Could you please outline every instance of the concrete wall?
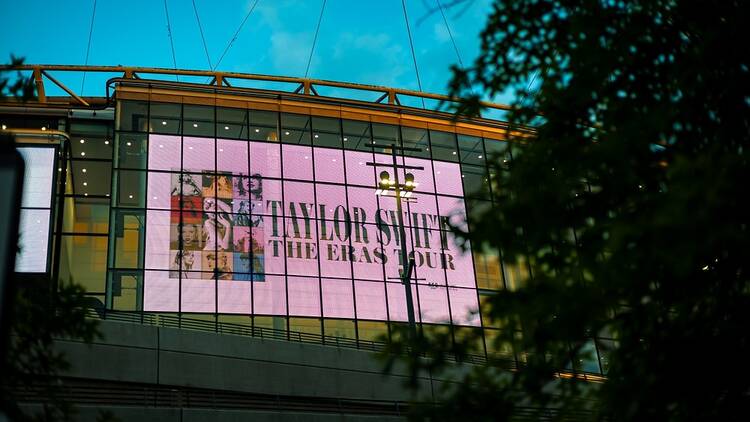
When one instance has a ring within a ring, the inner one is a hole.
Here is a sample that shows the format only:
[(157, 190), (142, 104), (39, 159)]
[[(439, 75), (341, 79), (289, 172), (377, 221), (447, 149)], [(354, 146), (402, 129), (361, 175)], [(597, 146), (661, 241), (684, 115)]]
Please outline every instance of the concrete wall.
[[(403, 366), (396, 365), (390, 374), (383, 374), (384, 363), (371, 352), (312, 344), (274, 340), (108, 321), (103, 321), (99, 327), (105, 338), (89, 345), (73, 340), (60, 339), (57, 346), (66, 353), (72, 365), (69, 377), (97, 380), (131, 382), (165, 386), (200, 388), (251, 393), (349, 400), (371, 400), (397, 402), (407, 402), (412, 394), (405, 386), (408, 374)], [(148, 414), (161, 421), (173, 420), (176, 413), (182, 421), (214, 419), (227, 420), (244, 420), (251, 416), (253, 420), (383, 420), (365, 415), (316, 414), (315, 419), (306, 414), (293, 412), (204, 410), (192, 408), (179, 409), (141, 408), (144, 416), (138, 421), (149, 420)], [(422, 400), (432, 400), (434, 394), (446, 380), (424, 374), (418, 378)], [(82, 407), (82, 420), (87, 420), (84, 414), (95, 418), (94, 407)], [(128, 420), (127, 414), (136, 408), (111, 408)], [(453, 373), (461, 373), (466, 368), (456, 368)]]

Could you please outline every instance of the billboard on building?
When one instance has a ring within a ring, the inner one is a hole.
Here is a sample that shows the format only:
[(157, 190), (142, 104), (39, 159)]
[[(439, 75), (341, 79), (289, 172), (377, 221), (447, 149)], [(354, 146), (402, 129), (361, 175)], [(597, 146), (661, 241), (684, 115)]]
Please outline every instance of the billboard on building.
[(149, 135), (148, 157), (144, 310), (302, 316), (407, 321), (404, 286), (399, 282), (402, 242), (416, 263), (412, 288), (418, 320), (429, 323), (449, 322), (460, 325), (478, 325), (476, 284), (470, 251), (464, 251), (448, 228), (449, 221), (457, 225), (464, 221), (465, 209), (459, 164), (400, 156), (400, 163), (425, 169), (412, 171), (418, 184), (412, 201), (404, 205), (405, 240), (399, 234), (395, 197), (375, 196), (376, 174), (380, 169), (367, 163), (391, 164), (392, 156), (385, 154), (270, 142), (157, 135)]

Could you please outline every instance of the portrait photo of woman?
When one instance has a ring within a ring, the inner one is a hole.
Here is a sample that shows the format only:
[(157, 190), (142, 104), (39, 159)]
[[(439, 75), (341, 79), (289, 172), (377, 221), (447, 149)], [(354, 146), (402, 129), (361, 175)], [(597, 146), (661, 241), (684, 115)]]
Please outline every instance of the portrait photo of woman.
[(215, 250), (226, 251), (230, 250), (231, 244), (230, 242), (232, 227), (230, 220), (231, 208), (226, 202), (212, 198), (204, 198), (204, 217), (203, 228), (204, 244), (203, 251), (211, 251)]

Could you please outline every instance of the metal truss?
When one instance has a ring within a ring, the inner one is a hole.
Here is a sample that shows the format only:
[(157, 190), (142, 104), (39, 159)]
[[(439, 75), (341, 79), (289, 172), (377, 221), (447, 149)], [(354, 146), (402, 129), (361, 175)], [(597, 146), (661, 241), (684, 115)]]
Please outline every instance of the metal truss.
[[(43, 104), (49, 103), (49, 99), (45, 92), (45, 79), (51, 82), (69, 95), (72, 104), (91, 108), (90, 102), (75, 93), (63, 83), (53, 77), (49, 72), (76, 72), (108, 74), (116, 78), (137, 80), (155, 77), (186, 76), (207, 78), (203, 85), (218, 87), (232, 87), (236, 81), (253, 81), (291, 84), (297, 88), (287, 92), (294, 94), (301, 94), (313, 96), (320, 96), (316, 88), (325, 87), (381, 94), (371, 103), (402, 106), (402, 99), (409, 98), (434, 100), (444, 104), (459, 103), (461, 99), (444, 95), (372, 85), (304, 78), (229, 72), (140, 67), (110, 66), (54, 65), (8, 65), (0, 66), (0, 71), (16, 70), (23, 71), (31, 71), (37, 89), (38, 103)], [(508, 111), (512, 108), (507, 105), (481, 101), (482, 106), (492, 110)], [(362, 101), (352, 97), (341, 96), (337, 98)]]

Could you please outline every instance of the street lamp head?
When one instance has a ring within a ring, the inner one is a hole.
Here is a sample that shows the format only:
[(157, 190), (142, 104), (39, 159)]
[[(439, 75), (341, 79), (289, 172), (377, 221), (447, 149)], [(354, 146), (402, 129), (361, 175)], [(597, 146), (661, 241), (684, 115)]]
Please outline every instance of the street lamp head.
[(380, 174), (380, 179), (379, 184), (383, 186), (387, 186), (390, 185), (390, 174), (386, 171), (382, 171)]
[(414, 182), (414, 175), (411, 173), (407, 173), (405, 176), (405, 185), (408, 190), (410, 190), (414, 188), (416, 184)]

